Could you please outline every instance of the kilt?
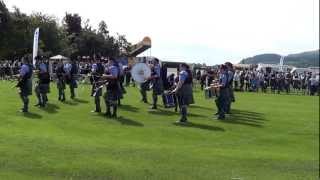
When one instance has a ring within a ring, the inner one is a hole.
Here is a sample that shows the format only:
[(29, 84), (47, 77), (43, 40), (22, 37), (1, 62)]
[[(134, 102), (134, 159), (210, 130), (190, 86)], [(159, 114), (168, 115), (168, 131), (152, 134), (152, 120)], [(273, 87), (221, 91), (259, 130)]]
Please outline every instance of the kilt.
[(195, 103), (194, 100), (192, 89), (192, 85), (190, 84), (185, 84), (178, 90), (177, 94), (178, 102), (180, 106), (193, 104)]
[(50, 88), (49, 84), (38, 84), (36, 87), (36, 91), (42, 94), (50, 93), (49, 92), (49, 86)]
[(65, 89), (66, 88), (65, 81), (62, 79), (58, 79), (57, 82), (57, 88), (60, 89)]
[(108, 89), (107, 89), (106, 93), (104, 95), (105, 101), (110, 104), (116, 104), (119, 98), (119, 93), (118, 91), (113, 89), (114, 90)]
[(163, 93), (163, 89), (162, 84), (160, 80), (159, 78), (159, 80), (155, 80), (153, 83), (152, 90), (153, 88), (153, 94), (157, 95), (161, 95)]
[(20, 88), (20, 94), (23, 96), (27, 96), (32, 95), (32, 81), (33, 80), (29, 79), (27, 80), (26, 80)]

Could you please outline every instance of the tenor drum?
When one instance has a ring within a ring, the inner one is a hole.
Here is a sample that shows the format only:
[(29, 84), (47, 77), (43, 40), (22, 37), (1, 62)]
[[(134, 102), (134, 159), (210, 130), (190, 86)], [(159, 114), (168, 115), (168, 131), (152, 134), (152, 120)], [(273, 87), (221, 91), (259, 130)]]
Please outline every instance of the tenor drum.
[(146, 82), (146, 79), (151, 76), (151, 70), (149, 66), (147, 64), (143, 63), (137, 63), (132, 67), (131, 71), (132, 77), (133, 78), (135, 82), (142, 83)]

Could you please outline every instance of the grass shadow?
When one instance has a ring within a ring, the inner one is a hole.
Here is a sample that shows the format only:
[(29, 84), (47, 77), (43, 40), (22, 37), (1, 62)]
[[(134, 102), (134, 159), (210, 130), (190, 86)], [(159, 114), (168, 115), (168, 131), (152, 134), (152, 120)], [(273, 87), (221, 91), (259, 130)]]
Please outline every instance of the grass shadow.
[(195, 123), (191, 122), (188, 122), (184, 124), (176, 123), (173, 124), (177, 126), (188, 127), (193, 128), (197, 128), (205, 130), (216, 131), (223, 131), (221, 132), (226, 131), (223, 128), (214, 126), (210, 126), (208, 125)]
[(85, 104), (89, 103), (89, 101), (81, 99), (76, 98), (72, 100), (75, 102), (80, 103), (85, 103)]
[(256, 112), (244, 110), (234, 109), (230, 111), (232, 112), (231, 113), (230, 116), (225, 119), (226, 120), (221, 121), (221, 122), (237, 124), (245, 125), (255, 127), (263, 127), (264, 121), (267, 121), (264, 116), (264, 114)]
[(130, 119), (123, 117), (122, 118), (121, 116), (116, 119), (116, 120), (120, 122), (120, 123), (124, 125), (135, 126), (143, 127), (144, 125), (142, 123), (134, 121)]
[(40, 119), (43, 117), (40, 115), (35, 113), (29, 112), (25, 113), (22, 114), (22, 115), (27, 118), (34, 119)]
[(202, 117), (207, 118), (207, 116), (198, 114), (188, 113), (187, 116), (192, 117)]
[(67, 100), (65, 101), (64, 101), (61, 103), (68, 105), (77, 105), (79, 103)]
[(45, 108), (39, 108), (42, 110), (46, 112), (51, 114), (59, 112), (56, 110), (61, 108), (55, 104), (48, 103)]
[(202, 106), (194, 105), (190, 105), (190, 108), (193, 109), (193, 108), (200, 109), (213, 111), (214, 107), (213, 109), (213, 105), (212, 108), (210, 108)]
[(119, 106), (119, 108), (124, 110), (127, 111), (134, 112), (138, 112), (139, 108), (129, 105), (125, 104), (121, 104), (123, 105)]
[(149, 110), (148, 113), (156, 115), (169, 116), (177, 115), (179, 113), (172, 111), (170, 111), (162, 109), (158, 109), (154, 110)]

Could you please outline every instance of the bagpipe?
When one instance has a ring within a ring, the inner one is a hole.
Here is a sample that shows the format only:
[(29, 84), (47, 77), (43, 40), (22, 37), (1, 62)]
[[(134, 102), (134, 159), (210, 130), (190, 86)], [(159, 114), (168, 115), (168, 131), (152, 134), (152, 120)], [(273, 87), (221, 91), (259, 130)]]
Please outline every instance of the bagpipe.
[(211, 83), (210, 86), (205, 88), (204, 93), (205, 99), (211, 99), (215, 97), (218, 97), (220, 93), (220, 86), (218, 82), (217, 81), (213, 81), (212, 85)]
[(94, 74), (90, 74), (90, 79), (92, 86), (93, 84), (92, 96), (95, 97), (99, 91), (100, 90), (105, 86), (107, 86), (109, 82), (108, 78), (107, 80), (101, 80), (102, 76), (103, 77), (102, 75)]

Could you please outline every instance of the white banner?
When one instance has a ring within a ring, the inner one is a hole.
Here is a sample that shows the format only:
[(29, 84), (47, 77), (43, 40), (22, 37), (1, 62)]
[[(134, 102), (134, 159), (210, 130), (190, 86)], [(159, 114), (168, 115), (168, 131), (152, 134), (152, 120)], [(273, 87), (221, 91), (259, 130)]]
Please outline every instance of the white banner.
[(33, 49), (33, 66), (35, 66), (36, 62), (35, 57), (37, 56), (38, 52), (38, 48), (39, 34), (39, 28), (36, 28), (35, 32), (34, 33)]

